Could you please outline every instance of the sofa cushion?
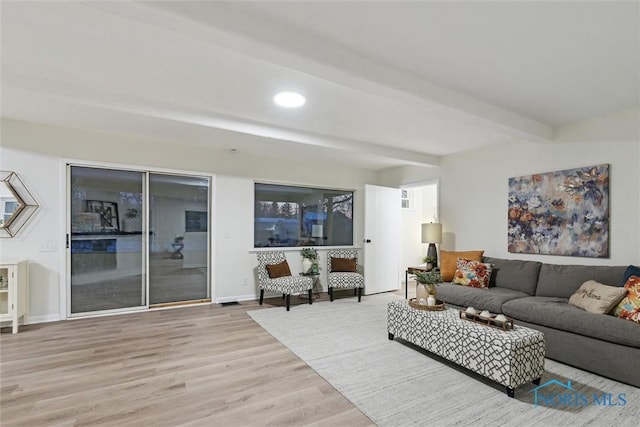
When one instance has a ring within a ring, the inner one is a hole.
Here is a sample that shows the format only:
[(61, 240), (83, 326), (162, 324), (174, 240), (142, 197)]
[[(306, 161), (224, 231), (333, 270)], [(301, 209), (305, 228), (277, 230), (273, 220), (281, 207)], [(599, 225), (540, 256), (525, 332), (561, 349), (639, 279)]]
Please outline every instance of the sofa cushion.
[(570, 265), (542, 264), (540, 271), (535, 295), (540, 296), (569, 298), (585, 281), (592, 280), (608, 285), (614, 286), (619, 285), (625, 272), (626, 266), (604, 266)]
[(570, 297), (568, 303), (589, 312), (597, 314), (607, 314), (624, 298), (627, 293), (626, 289), (615, 286), (610, 286), (602, 284), (593, 280), (589, 280), (582, 284), (578, 290)]
[(502, 313), (502, 306), (505, 302), (515, 298), (527, 297), (528, 295), (522, 292), (504, 288), (476, 288), (465, 286), (456, 285), (451, 283), (442, 283), (437, 286), (437, 298), (447, 303), (463, 307), (473, 306), (475, 309), (488, 310), (493, 313)]
[(457, 259), (460, 258), (470, 259), (476, 261), (482, 261), (484, 250), (466, 251), (452, 251), (440, 250), (440, 263), (441, 265), (440, 270), (442, 277), (445, 282), (452, 282), (454, 274), (457, 268)]
[(524, 292), (531, 296), (535, 295), (539, 274), (542, 263), (534, 261), (512, 260), (488, 257), (484, 257), (484, 262), (492, 264), (493, 268), (489, 287), (494, 286)]
[(504, 314), (514, 319), (516, 325), (518, 320), (547, 327), (622, 345), (640, 348), (640, 328), (637, 324), (611, 316), (590, 313), (568, 304), (566, 298), (548, 297), (527, 297), (506, 301), (503, 306)]

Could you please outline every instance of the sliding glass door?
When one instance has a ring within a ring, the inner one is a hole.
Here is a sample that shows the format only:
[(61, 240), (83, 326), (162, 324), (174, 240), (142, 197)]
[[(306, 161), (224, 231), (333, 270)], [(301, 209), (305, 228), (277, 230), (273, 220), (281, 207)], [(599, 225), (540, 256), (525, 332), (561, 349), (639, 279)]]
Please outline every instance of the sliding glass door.
[(71, 315), (109, 311), (118, 311), (145, 308), (149, 306), (196, 301), (210, 301), (209, 271), (210, 249), (209, 213), (210, 199), (210, 177), (167, 174), (145, 171), (122, 170), (70, 165), (69, 170), (69, 204), (68, 264), (70, 281), (69, 304)]
[(190, 301), (204, 300), (209, 298), (208, 273), (209, 247), (209, 179), (205, 177), (182, 176), (166, 174), (149, 173), (149, 200), (151, 237), (149, 272), (150, 278), (149, 301), (151, 305)]
[(68, 238), (70, 249), (70, 310), (72, 314), (140, 307), (146, 306), (146, 299), (144, 222), (143, 196), (145, 174), (141, 172), (72, 166), (70, 170), (70, 234)]

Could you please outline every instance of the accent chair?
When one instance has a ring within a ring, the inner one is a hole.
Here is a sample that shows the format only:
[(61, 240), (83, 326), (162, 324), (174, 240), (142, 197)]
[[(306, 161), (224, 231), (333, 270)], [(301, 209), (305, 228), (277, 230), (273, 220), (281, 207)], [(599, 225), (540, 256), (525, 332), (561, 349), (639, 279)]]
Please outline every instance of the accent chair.
[(328, 290), (330, 301), (333, 301), (333, 293), (335, 288), (342, 289), (354, 288), (354, 294), (358, 296), (358, 302), (360, 302), (364, 285), (364, 278), (362, 274), (358, 272), (357, 250), (351, 249), (337, 249), (335, 250), (329, 250), (327, 254), (328, 276)]
[(281, 293), (286, 300), (286, 310), (290, 311), (290, 297), (292, 293), (308, 292), (309, 304), (312, 304), (313, 277), (303, 276), (292, 276), (288, 266), (284, 252), (280, 251), (265, 251), (257, 253), (258, 265), (258, 281), (260, 289), (260, 295), (259, 304), (262, 305), (265, 291)]

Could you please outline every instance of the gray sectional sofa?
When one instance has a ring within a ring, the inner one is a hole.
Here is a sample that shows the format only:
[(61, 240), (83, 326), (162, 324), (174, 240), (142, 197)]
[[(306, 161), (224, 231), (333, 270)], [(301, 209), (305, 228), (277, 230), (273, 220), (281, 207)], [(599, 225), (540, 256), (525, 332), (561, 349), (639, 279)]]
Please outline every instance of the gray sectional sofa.
[(438, 287), (438, 298), (449, 305), (461, 308), (471, 306), (477, 309), (486, 309), (494, 313), (501, 313), (515, 320), (516, 325), (533, 328), (544, 333), (546, 345), (546, 357), (585, 370), (640, 388), (640, 371), (638, 363), (640, 359), (640, 324), (608, 315), (593, 314), (568, 304), (569, 297), (587, 280), (595, 280), (601, 283), (616, 286), (622, 285), (626, 266), (555, 265), (531, 261), (513, 260), (485, 257), (484, 262), (493, 264), (493, 271), (489, 288), (481, 289), (442, 282)]

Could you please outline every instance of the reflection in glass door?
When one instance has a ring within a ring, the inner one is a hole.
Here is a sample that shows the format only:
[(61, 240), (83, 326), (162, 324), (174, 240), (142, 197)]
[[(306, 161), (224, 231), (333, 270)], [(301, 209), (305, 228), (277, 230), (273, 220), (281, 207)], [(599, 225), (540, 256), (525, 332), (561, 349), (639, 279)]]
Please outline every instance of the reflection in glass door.
[(189, 301), (200, 301), (209, 299), (209, 222), (209, 194), (210, 180), (206, 177), (200, 177), (150, 173), (149, 178), (150, 245), (149, 262), (149, 304), (153, 305)]
[(143, 193), (145, 174), (141, 172), (70, 166), (70, 281), (70, 310), (72, 314), (146, 306), (145, 256)]

